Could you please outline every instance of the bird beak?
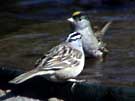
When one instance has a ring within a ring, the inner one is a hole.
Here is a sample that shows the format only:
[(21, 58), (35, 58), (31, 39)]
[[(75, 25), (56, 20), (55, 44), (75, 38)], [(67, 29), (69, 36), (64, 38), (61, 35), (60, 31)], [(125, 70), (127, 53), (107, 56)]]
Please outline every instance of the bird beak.
[(74, 23), (74, 19), (71, 17), (72, 18), (68, 18), (67, 20), (72, 23)]

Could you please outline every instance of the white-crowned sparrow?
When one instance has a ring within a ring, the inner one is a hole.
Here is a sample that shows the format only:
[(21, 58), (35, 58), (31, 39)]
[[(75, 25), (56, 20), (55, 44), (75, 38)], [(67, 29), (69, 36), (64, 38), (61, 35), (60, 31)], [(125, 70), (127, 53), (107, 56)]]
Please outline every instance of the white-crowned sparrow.
[(80, 33), (76, 32), (72, 33), (67, 37), (67, 38), (66, 42), (64, 42), (53, 48), (46, 54), (41, 58), (40, 58), (36, 64), (36, 68), (32, 70), (20, 75), (13, 79), (14, 80), (8, 81), (11, 83), (18, 84), (23, 82), (27, 80), (36, 76), (44, 75), (44, 77), (48, 80), (52, 81), (57, 82), (67, 81), (71, 79), (72, 82), (72, 79), (80, 74), (83, 69), (85, 60), (84, 52), (83, 51), (81, 39), (82, 35)]
[(111, 23), (112, 22), (107, 23), (102, 29), (103, 30), (94, 33), (92, 29), (91, 24), (89, 20), (87, 15), (83, 12), (77, 11), (73, 13), (71, 18), (66, 19), (72, 23), (73, 31), (74, 31), (78, 32), (82, 34), (82, 45), (85, 53), (87, 57), (93, 56), (94, 57), (102, 57), (104, 52), (108, 52), (108, 51), (105, 47), (105, 45), (101, 39), (101, 35), (102, 37), (106, 31)]

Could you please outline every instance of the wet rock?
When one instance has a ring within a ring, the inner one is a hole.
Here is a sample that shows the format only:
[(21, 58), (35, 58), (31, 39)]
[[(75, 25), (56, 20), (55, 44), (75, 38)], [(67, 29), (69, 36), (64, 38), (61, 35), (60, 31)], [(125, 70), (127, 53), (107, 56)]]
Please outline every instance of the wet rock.
[(0, 97), (6, 95), (6, 92), (4, 90), (0, 89)]
[(48, 101), (64, 101), (64, 100), (56, 98), (57, 97), (51, 97), (53, 98), (49, 98)]
[(17, 97), (12, 97), (5, 100), (2, 101), (39, 101), (41, 100), (31, 98), (19, 96), (15, 96)]

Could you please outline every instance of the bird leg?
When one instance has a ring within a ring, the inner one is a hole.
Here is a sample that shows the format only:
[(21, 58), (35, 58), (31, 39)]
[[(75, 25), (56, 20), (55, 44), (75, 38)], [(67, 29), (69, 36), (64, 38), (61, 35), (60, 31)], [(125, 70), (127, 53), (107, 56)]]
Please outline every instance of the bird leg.
[(77, 83), (81, 83), (87, 81), (85, 80), (80, 80), (72, 79), (67, 80), (70, 82), (74, 82), (73, 83), (71, 87), (71, 91), (73, 94), (74, 90), (74, 89)]

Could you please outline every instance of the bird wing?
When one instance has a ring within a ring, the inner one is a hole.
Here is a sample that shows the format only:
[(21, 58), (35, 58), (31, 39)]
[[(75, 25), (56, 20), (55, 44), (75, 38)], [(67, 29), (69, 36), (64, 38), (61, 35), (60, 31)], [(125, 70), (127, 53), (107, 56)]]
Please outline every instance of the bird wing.
[(37, 61), (36, 67), (44, 70), (58, 70), (63, 68), (76, 66), (79, 65), (82, 54), (83, 53), (78, 50), (74, 48), (70, 47), (71, 46), (67, 43), (62, 43), (64, 44), (61, 44), (53, 48), (49, 51), (48, 52), (48, 53), (38, 60), (38, 63)]

